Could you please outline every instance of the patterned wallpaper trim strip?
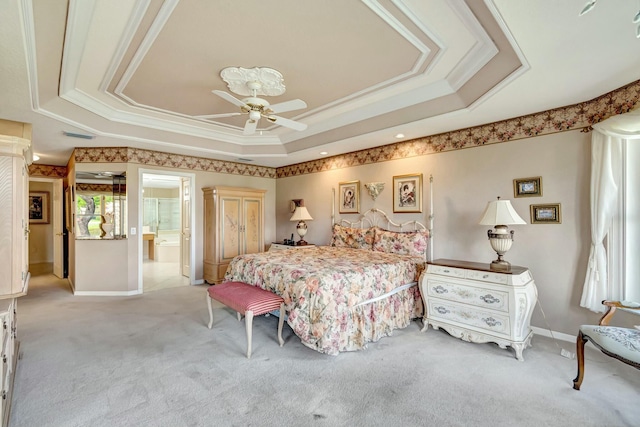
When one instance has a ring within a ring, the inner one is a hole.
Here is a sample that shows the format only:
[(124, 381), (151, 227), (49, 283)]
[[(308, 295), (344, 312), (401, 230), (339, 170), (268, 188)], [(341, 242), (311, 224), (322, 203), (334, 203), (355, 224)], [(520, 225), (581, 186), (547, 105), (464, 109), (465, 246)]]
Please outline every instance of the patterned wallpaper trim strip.
[[(411, 157), (505, 142), (577, 129), (590, 130), (592, 125), (615, 115), (629, 112), (640, 103), (640, 79), (592, 100), (551, 110), (492, 123), (391, 144), (322, 159), (276, 168), (244, 164), (219, 160), (133, 148), (123, 147), (100, 148), (96, 147), (81, 147), (74, 150), (75, 163), (135, 163), (154, 166), (269, 178), (280, 178), (307, 174)], [(31, 176), (62, 178), (67, 175), (65, 167), (32, 164), (29, 168)]]

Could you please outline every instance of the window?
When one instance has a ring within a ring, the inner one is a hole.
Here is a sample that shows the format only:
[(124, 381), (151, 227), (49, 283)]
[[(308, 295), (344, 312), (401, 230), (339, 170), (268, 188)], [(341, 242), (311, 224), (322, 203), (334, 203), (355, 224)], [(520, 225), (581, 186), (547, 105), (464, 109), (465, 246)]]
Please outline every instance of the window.
[(640, 188), (640, 170), (637, 166), (640, 162), (640, 140), (624, 140), (622, 146), (623, 162), (622, 181), (619, 187), (618, 208), (616, 213), (613, 217), (611, 228), (608, 237), (608, 277), (614, 299), (617, 293), (621, 299), (633, 301), (640, 301), (640, 263), (637, 256), (640, 252), (640, 199), (638, 195)]

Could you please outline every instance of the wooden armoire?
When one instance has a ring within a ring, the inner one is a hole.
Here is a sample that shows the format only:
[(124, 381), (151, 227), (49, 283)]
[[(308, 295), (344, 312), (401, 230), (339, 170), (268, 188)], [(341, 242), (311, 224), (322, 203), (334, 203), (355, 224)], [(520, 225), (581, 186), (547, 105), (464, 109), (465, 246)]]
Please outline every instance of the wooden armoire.
[(267, 190), (218, 186), (203, 188), (204, 202), (204, 279), (208, 284), (220, 283), (223, 279), (230, 261), (238, 255), (260, 252), (264, 251), (264, 196)]

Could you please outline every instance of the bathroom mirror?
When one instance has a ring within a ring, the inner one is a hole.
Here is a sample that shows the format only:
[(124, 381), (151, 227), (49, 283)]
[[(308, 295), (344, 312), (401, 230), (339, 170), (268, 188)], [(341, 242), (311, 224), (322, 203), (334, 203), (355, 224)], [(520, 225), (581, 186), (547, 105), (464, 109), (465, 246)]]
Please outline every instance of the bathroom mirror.
[(126, 238), (126, 173), (117, 171), (95, 172), (78, 172), (76, 173), (75, 196), (75, 207), (74, 218), (76, 239), (119, 239)]

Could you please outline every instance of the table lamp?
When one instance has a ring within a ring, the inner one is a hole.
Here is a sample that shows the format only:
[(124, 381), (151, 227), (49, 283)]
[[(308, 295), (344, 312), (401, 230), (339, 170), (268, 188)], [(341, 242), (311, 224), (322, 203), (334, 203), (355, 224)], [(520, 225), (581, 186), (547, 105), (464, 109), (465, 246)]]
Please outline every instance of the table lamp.
[(495, 227), (487, 232), (490, 243), (494, 251), (498, 254), (498, 258), (491, 263), (491, 268), (498, 270), (509, 270), (511, 266), (509, 262), (503, 259), (503, 255), (511, 248), (513, 241), (514, 230), (509, 230), (507, 225), (518, 224), (526, 224), (526, 222), (520, 217), (512, 206), (509, 200), (500, 200), (499, 196), (497, 200), (488, 202), (479, 224), (484, 225), (491, 225)]
[(305, 221), (313, 220), (306, 207), (302, 206), (297, 206), (290, 220), (291, 221), (298, 221), (296, 228), (299, 235), (300, 239), (296, 244), (300, 246), (307, 245), (307, 242), (302, 239), (307, 234), (307, 225)]

